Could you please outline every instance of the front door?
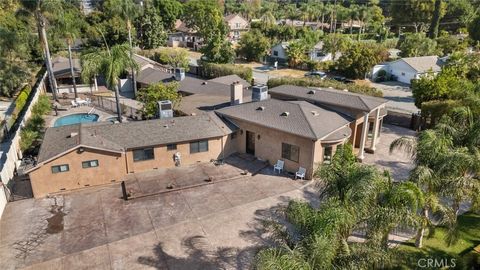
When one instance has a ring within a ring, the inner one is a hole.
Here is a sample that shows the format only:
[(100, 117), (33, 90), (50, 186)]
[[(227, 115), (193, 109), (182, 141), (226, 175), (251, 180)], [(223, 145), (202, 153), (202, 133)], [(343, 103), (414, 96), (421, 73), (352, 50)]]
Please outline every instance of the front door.
[(254, 132), (246, 131), (246, 153), (253, 155), (255, 155), (255, 134)]

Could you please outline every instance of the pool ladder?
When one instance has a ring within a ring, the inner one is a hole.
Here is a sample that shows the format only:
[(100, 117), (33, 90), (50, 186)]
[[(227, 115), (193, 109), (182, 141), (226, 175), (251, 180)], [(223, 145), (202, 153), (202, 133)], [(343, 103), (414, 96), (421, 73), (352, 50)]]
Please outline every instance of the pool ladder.
[(87, 115), (90, 115), (94, 113), (95, 111), (95, 107), (92, 107), (88, 113)]

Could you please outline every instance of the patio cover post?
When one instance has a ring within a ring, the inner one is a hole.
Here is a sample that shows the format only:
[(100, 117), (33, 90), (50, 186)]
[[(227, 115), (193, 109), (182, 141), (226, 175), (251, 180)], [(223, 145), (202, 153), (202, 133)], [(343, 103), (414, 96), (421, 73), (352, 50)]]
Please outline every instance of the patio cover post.
[(360, 145), (360, 149), (358, 158), (361, 160), (365, 159), (364, 158), (364, 153), (367, 135), (368, 135), (368, 123), (369, 113), (365, 113), (364, 116), (361, 136)]
[(375, 111), (375, 116), (373, 128), (373, 133), (371, 149), (374, 152), (376, 149), (377, 139), (378, 139), (380, 116), (380, 109), (382, 108), (377, 108), (376, 113)]

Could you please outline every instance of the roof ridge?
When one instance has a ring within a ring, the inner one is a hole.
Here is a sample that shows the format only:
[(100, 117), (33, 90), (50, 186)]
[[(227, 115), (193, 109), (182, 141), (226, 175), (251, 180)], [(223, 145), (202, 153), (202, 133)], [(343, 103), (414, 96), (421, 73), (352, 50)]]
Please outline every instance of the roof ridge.
[(367, 105), (365, 101), (364, 101), (362, 96), (356, 96), (364, 105), (366, 110), (370, 110), (369, 105), (368, 107), (368, 103)]
[(298, 103), (294, 103), (292, 104), (296, 104), (299, 108), (303, 115), (305, 119), (308, 124), (308, 126), (310, 130), (315, 138), (316, 138), (320, 137), (318, 136), (317, 135), (313, 129), (312, 125), (311, 125), (310, 121), (305, 112), (302, 105)]

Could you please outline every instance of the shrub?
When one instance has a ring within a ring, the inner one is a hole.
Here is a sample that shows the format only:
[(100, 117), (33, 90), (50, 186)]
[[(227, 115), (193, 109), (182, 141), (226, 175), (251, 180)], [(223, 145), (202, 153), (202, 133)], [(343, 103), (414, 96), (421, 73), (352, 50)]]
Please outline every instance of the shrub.
[(22, 152), (26, 152), (32, 148), (34, 147), (32, 147), (39, 137), (39, 133), (33, 130), (26, 129), (22, 129), (20, 133), (21, 138), (20, 143), (20, 148)]
[(212, 63), (202, 62), (202, 76), (209, 79), (224, 76), (236, 74), (237, 75), (248, 82), (252, 81), (253, 75), (253, 70), (249, 67), (244, 67), (239, 65), (229, 64), (218, 64)]
[(267, 84), (269, 88), (271, 88), (282, 85), (293, 85), (307, 87), (321, 87), (326, 88), (331, 87), (335, 89), (341, 90), (346, 89), (350, 92), (357, 93), (378, 97), (383, 97), (382, 92), (372, 87), (367, 86), (363, 85), (351, 84), (347, 84), (333, 80), (327, 79), (323, 80), (314, 78), (300, 78), (284, 77), (279, 78), (273, 78), (268, 80)]
[(51, 111), (51, 106), (49, 98), (45, 95), (41, 95), (36, 103), (32, 107), (32, 115), (27, 121), (25, 125), (20, 132), (20, 149), (24, 152), (28, 152), (32, 150), (37, 147), (42, 136), (44, 131), (45, 123), (43, 116)]
[(49, 99), (48, 96), (44, 95), (40, 95), (38, 100), (36, 104), (32, 107), (32, 113), (38, 115), (44, 115), (51, 111), (51, 104)]

